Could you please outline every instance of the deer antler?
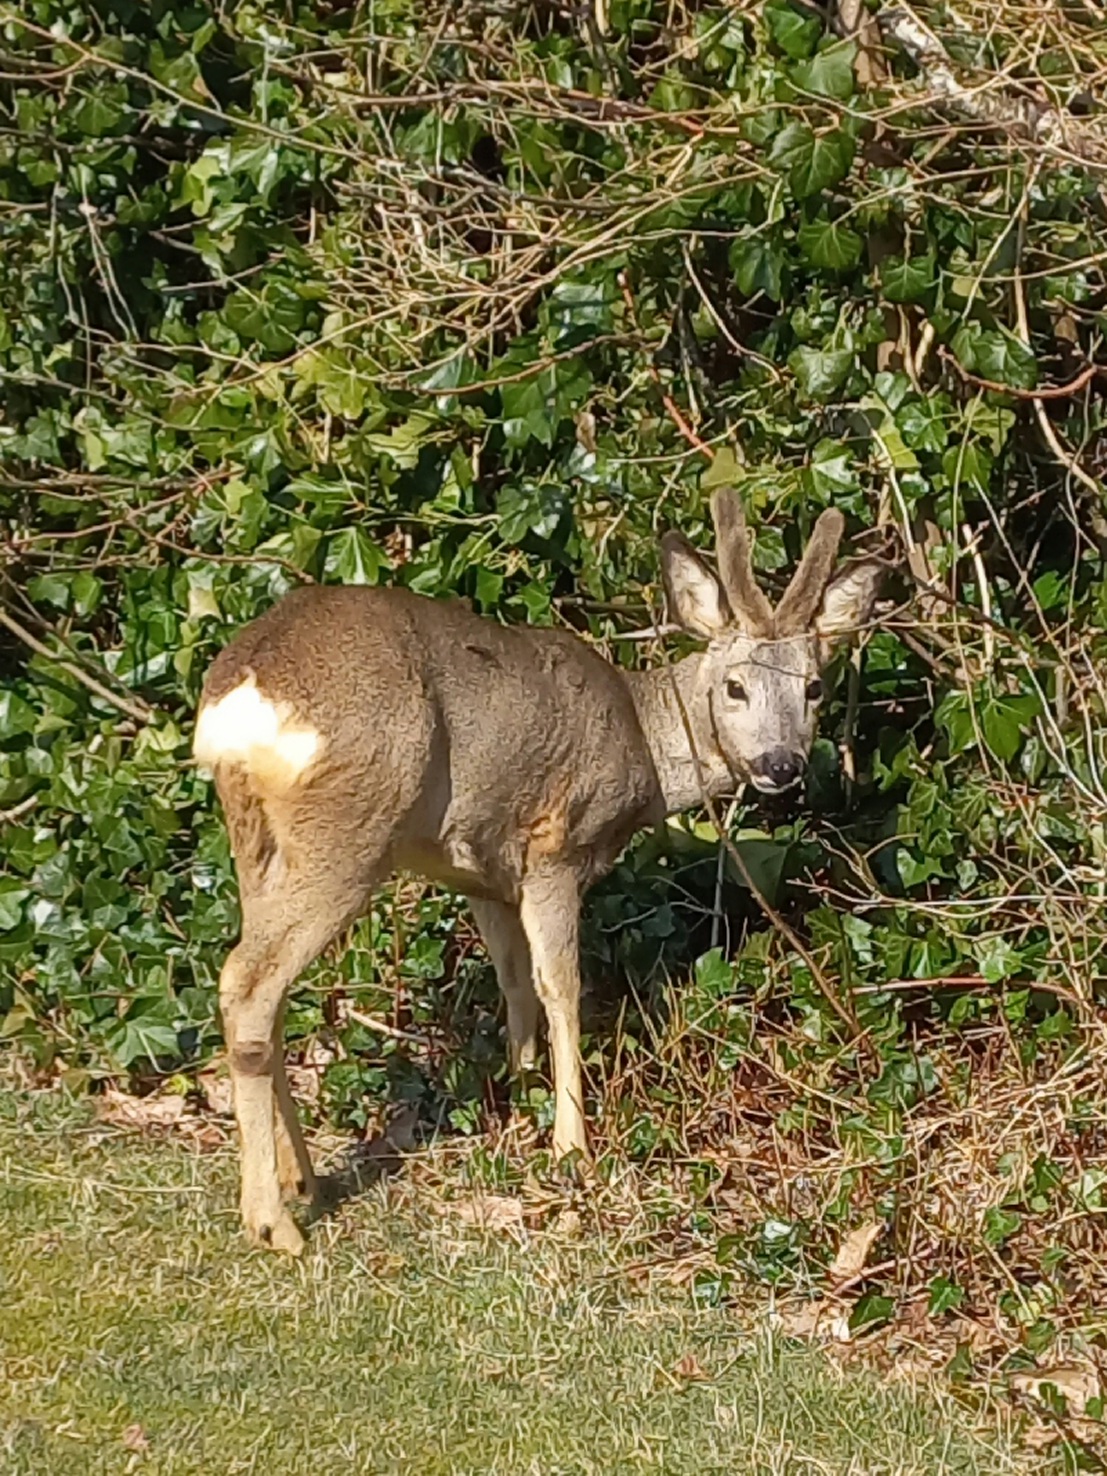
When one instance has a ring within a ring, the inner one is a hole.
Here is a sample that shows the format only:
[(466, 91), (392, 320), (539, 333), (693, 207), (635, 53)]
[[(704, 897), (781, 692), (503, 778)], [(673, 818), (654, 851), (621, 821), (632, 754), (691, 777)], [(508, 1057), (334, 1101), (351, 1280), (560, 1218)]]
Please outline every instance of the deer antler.
[(766, 638), (771, 637), (773, 630), (773, 611), (770, 602), (757, 583), (752, 567), (750, 547), (742, 505), (736, 490), (720, 488), (711, 497), (711, 508), (716, 534), (716, 554), (720, 576), (734, 619), (746, 634)]
[(775, 633), (780, 638), (805, 632), (809, 629), (834, 570), (845, 520), (839, 509), (825, 509), (817, 521), (801, 561), (775, 611)]

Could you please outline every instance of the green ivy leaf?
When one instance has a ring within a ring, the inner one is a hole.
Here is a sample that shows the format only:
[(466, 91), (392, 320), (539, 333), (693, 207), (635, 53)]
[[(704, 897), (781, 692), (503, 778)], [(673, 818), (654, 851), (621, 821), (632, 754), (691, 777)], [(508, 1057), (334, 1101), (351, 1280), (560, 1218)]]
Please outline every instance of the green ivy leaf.
[(832, 442), (821, 442), (817, 447), (807, 471), (807, 479), (815, 497), (823, 505), (840, 505), (859, 491), (860, 485), (858, 478), (856, 461), (853, 455)]
[(827, 45), (808, 61), (799, 62), (791, 68), (791, 78), (796, 87), (807, 92), (845, 102), (853, 96), (855, 88), (854, 61), (858, 49), (854, 41), (836, 41)]
[(34, 707), (9, 688), (0, 692), (0, 741), (35, 731), (37, 717)]
[(779, 245), (771, 238), (760, 235), (755, 237), (735, 240), (730, 248), (729, 259), (739, 290), (744, 296), (751, 297), (762, 291), (774, 301), (779, 301), (783, 294), (784, 254)]
[(783, 0), (766, 0), (762, 11), (763, 17), (773, 41), (780, 51), (790, 58), (801, 59), (811, 56), (823, 32), (823, 24), (820, 18)]
[(894, 1299), (873, 1291), (863, 1293), (854, 1306), (849, 1316), (849, 1327), (852, 1332), (866, 1327), (871, 1328), (886, 1321), (892, 1316), (896, 1305)]
[(921, 256), (906, 258), (890, 257), (881, 263), (879, 270), (881, 289), (885, 300), (894, 303), (913, 303), (923, 300), (931, 291), (936, 284), (936, 262), (932, 253)]
[(789, 357), (788, 364), (805, 394), (814, 399), (827, 400), (844, 385), (856, 360), (855, 352), (851, 349), (819, 349), (805, 346), (796, 349)]
[[(92, 80), (90, 88), (69, 111), (69, 119), (80, 132), (93, 137), (101, 137), (115, 132), (129, 116), (126, 89), (120, 86), (111, 86)], [(94, 78), (96, 74), (90, 73), (88, 78)]]
[(928, 1304), (928, 1312), (930, 1316), (938, 1316), (961, 1305), (964, 1298), (964, 1289), (945, 1276), (938, 1276), (932, 1280), (929, 1287)]
[(948, 448), (942, 456), (943, 471), (952, 485), (966, 484), (980, 491), (988, 491), (993, 465), (993, 458), (987, 449), (978, 441), (964, 441)]
[(127, 1067), (142, 1059), (156, 1065), (159, 1056), (177, 1057), (179, 1050), (179, 1038), (177, 1030), (171, 1026), (143, 1016), (129, 1017), (119, 1023), (109, 1039), (110, 1048), (122, 1066)]
[(1043, 610), (1057, 609), (1066, 603), (1070, 596), (1072, 588), (1072, 581), (1068, 576), (1060, 574), (1055, 570), (1049, 570), (1034, 581), (1032, 586), (1035, 597)]
[(385, 433), (366, 433), (363, 438), (366, 446), (391, 461), (398, 469), (411, 470), (417, 466), (422, 448), (429, 439), (433, 423), (427, 415), (415, 413)]
[(579, 407), (591, 387), (592, 375), (586, 365), (579, 361), (563, 360), (521, 380), (504, 384), (500, 390), (505, 432), (509, 445), (521, 446), (532, 437), (547, 446), (552, 446), (554, 433), (559, 423)]
[(999, 983), (1020, 972), (1024, 965), (1022, 955), (1012, 947), (1006, 937), (995, 935), (975, 941), (973, 951), (983, 977), (989, 983)]
[(980, 706), (979, 721), (986, 745), (994, 756), (1003, 762), (1008, 762), (1016, 756), (1024, 735), (1041, 709), (1039, 699), (1033, 694), (994, 696)]
[(734, 969), (718, 947), (697, 958), (694, 968), (695, 987), (713, 999), (720, 999), (733, 994), (735, 986)]
[(896, 412), (895, 419), (907, 445), (917, 451), (941, 453), (947, 445), (954, 412), (948, 398), (940, 393), (924, 399), (916, 399), (903, 404)]
[(687, 112), (697, 105), (697, 94), (688, 84), (680, 72), (674, 71), (660, 78), (649, 94), (649, 105), (658, 111), (669, 112)]
[(18, 927), (22, 920), (23, 911), (22, 904), (30, 895), (29, 890), (21, 885), (16, 879), (8, 877), (0, 877), (0, 931), (10, 931)]
[(543, 539), (550, 539), (557, 530), (570, 505), (564, 488), (558, 485), (542, 483), (506, 488), (498, 499), (501, 538), (508, 544), (519, 544), (529, 532)]
[(809, 264), (817, 268), (839, 271), (844, 271), (856, 266), (860, 259), (863, 245), (862, 236), (842, 224), (822, 219), (801, 226), (797, 238), (800, 249)]
[(734, 845), (743, 863), (749, 879), (743, 874), (731, 857), (727, 858), (727, 871), (740, 886), (748, 887), (750, 881), (771, 904), (778, 900), (790, 849), (789, 845), (759, 835), (746, 833), (735, 838)]
[(807, 123), (795, 121), (786, 126), (775, 139), (769, 151), (769, 163), (779, 171), (788, 175), (794, 194), (802, 199), (840, 182), (850, 170), (856, 146), (849, 134), (840, 129), (817, 136)]
[(361, 527), (348, 527), (339, 530), (330, 536), (324, 563), (324, 576), (351, 585), (375, 585), (379, 580), (380, 573), (387, 563), (384, 553)]
[(1021, 1228), (1022, 1220), (1020, 1214), (999, 1206), (991, 1206), (984, 1213), (984, 1237), (988, 1244), (998, 1248)]
[(1032, 351), (1018, 339), (997, 329), (986, 329), (975, 323), (969, 323), (962, 326), (954, 336), (951, 345), (952, 352), (963, 367), (983, 378), (1016, 388), (1033, 389), (1037, 383), (1037, 363)]
[(706, 492), (721, 486), (733, 486), (742, 473), (742, 468), (733, 449), (725, 446), (719, 448), (713, 461), (703, 474), (700, 481), (701, 488)]

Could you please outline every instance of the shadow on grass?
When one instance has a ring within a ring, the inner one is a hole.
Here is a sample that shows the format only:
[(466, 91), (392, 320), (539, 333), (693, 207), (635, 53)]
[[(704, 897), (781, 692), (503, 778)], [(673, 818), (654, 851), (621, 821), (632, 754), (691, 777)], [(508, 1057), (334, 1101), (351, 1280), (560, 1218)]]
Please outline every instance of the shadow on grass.
[(330, 1217), (345, 1204), (360, 1197), (377, 1184), (400, 1171), (406, 1158), (417, 1146), (418, 1109), (412, 1105), (406, 1105), (393, 1114), (383, 1132), (348, 1149), (340, 1166), (328, 1173), (317, 1175), (317, 1194), (306, 1207), (303, 1217), (305, 1226), (309, 1228)]

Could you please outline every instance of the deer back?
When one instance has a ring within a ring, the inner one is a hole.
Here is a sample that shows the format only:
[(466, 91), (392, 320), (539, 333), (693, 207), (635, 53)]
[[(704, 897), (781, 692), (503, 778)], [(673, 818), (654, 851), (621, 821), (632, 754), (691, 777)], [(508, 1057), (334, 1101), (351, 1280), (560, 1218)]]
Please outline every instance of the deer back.
[(496, 625), (455, 601), (437, 601), (399, 589), (316, 587), (295, 591), (241, 632), (215, 660), (206, 681), (197, 731), (196, 757), (214, 768), (225, 801), (245, 784), (278, 828), (328, 827), (337, 849), (355, 850), (367, 826), (378, 832), (382, 816), (391, 817), (391, 861), (479, 893), (514, 901), (523, 874), (544, 862), (573, 866), (584, 884), (609, 866), (635, 829), (663, 813), (657, 774), (627, 686), (617, 670), (570, 633)]

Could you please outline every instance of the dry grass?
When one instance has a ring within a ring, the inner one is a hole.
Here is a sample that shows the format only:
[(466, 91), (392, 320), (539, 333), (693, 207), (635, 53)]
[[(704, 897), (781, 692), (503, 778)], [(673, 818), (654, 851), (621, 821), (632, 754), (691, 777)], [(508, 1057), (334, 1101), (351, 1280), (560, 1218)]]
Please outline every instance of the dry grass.
[(679, 1284), (636, 1276), (626, 1237), (600, 1215), (573, 1220), (565, 1199), (555, 1216), (535, 1201), (474, 1195), (465, 1167), (442, 1153), (418, 1154), (397, 1176), (360, 1196), (318, 1227), (301, 1264), (244, 1250), (232, 1214), (234, 1159), (224, 1148), (201, 1154), (180, 1140), (151, 1142), (95, 1121), (62, 1093), (6, 1095), (0, 1108), (0, 1197), (7, 1231), (0, 1252), (5, 1311), (0, 1383), (0, 1449), (11, 1476), (54, 1476), (142, 1471), (187, 1476), (264, 1470), (459, 1473), (727, 1472), (998, 1476), (1054, 1469), (1051, 1456), (1019, 1451), (1016, 1416), (1005, 1402), (956, 1403), (913, 1368), (895, 1383), (831, 1362), (774, 1332), (763, 1306), (700, 1307)]

